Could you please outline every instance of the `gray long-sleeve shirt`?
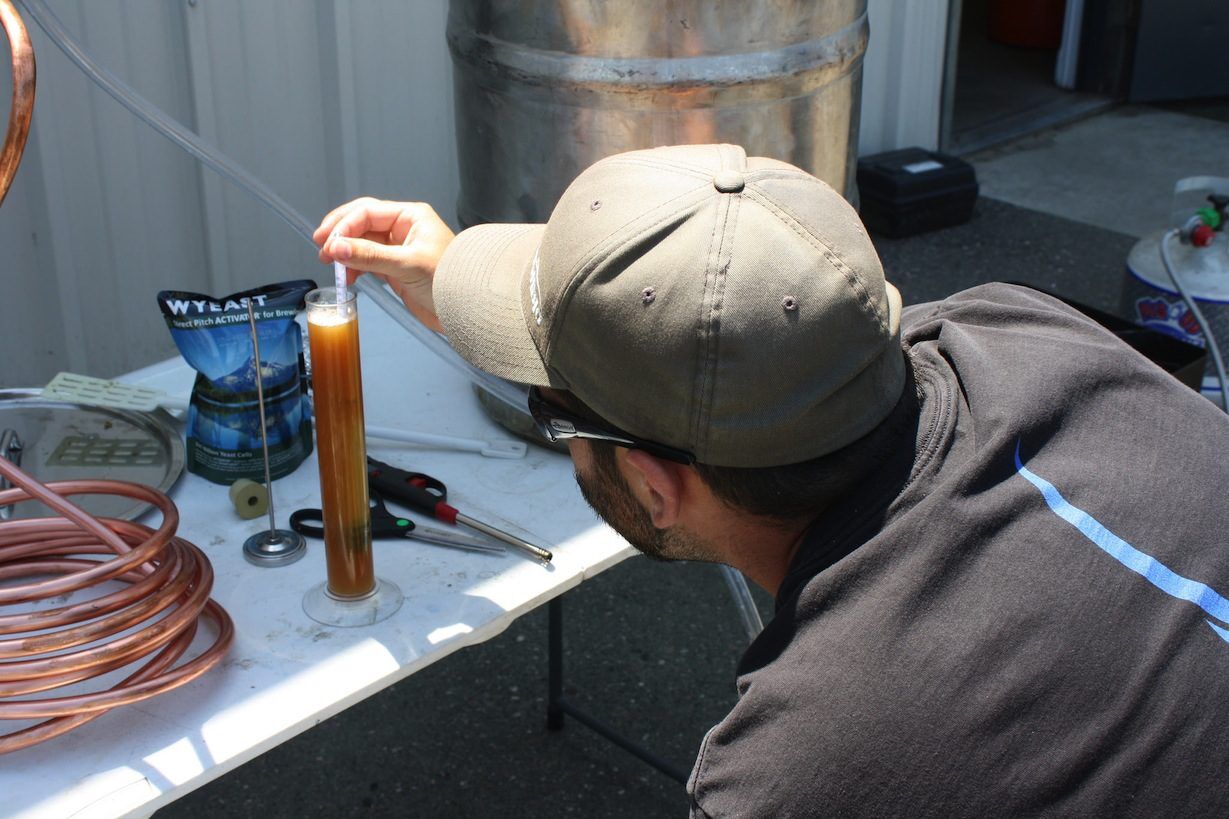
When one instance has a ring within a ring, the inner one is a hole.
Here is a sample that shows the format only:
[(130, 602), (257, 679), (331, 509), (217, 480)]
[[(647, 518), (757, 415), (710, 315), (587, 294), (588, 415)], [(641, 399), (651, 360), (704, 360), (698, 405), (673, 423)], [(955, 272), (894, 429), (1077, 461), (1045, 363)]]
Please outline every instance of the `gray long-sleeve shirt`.
[(906, 311), (903, 336), (924, 396), (916, 443), (813, 524), (778, 595), (776, 616), (749, 648), (738, 669), (739, 703), (706, 737), (689, 784), (694, 816), (1226, 815), (1229, 810), (1229, 422), (1223, 413), (1081, 314), (1041, 294), (1008, 285), (988, 285)]

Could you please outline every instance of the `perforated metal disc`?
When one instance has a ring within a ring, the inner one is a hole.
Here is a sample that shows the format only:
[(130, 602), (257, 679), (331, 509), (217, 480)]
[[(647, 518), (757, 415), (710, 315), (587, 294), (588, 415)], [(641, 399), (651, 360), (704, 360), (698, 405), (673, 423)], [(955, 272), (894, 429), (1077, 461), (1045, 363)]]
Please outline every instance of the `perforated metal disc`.
[[(101, 408), (42, 398), (38, 389), (0, 389), (0, 436), (7, 430), (15, 430), (22, 444), (20, 467), (41, 482), (81, 479), (108, 479), (138, 482), (167, 493), (183, 472), (186, 450), (173, 418), (162, 410), (147, 412)], [(141, 516), (151, 505), (131, 498), (105, 495), (82, 495), (71, 499), (93, 515), (130, 520)], [(40, 503), (27, 501), (9, 507), (13, 517), (28, 518), (56, 514)]]

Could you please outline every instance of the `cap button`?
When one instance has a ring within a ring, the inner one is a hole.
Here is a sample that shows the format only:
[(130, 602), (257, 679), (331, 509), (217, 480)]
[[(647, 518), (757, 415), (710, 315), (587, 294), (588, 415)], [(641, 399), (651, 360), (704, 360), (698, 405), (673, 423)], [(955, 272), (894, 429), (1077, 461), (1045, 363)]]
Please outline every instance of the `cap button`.
[(721, 192), (730, 193), (738, 192), (744, 189), (745, 182), (744, 177), (741, 172), (733, 170), (724, 170), (717, 173), (713, 178), (713, 184), (716, 189)]

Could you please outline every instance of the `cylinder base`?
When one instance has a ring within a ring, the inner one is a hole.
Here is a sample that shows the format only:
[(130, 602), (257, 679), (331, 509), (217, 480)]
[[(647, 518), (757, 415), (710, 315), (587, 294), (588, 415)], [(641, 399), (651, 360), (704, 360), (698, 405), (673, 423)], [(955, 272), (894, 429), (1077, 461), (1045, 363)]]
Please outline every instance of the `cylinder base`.
[(308, 591), (303, 598), (303, 610), (312, 619), (322, 624), (337, 627), (356, 627), (374, 624), (390, 617), (401, 607), (404, 597), (398, 586), (392, 582), (377, 578), (376, 587), (371, 594), (355, 599), (338, 598), (329, 593), (326, 582), (319, 584)]

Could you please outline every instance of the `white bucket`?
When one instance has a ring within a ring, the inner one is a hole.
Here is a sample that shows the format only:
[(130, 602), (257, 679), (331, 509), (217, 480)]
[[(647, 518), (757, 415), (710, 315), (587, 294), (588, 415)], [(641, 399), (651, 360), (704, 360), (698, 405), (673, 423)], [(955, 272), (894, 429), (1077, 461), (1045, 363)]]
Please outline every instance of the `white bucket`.
[[(1167, 334), (1187, 343), (1206, 348), (1206, 339), (1166, 269), (1160, 254), (1160, 242), (1166, 231), (1159, 230), (1138, 241), (1128, 255), (1122, 305), (1123, 314), (1144, 327)], [(1221, 232), (1210, 247), (1200, 248), (1170, 239), (1169, 246), (1171, 260), (1185, 287), (1197, 304), (1223, 354), (1229, 351), (1229, 242)], [(1221, 387), (1209, 354), (1203, 382), (1203, 395), (1222, 406)]]

